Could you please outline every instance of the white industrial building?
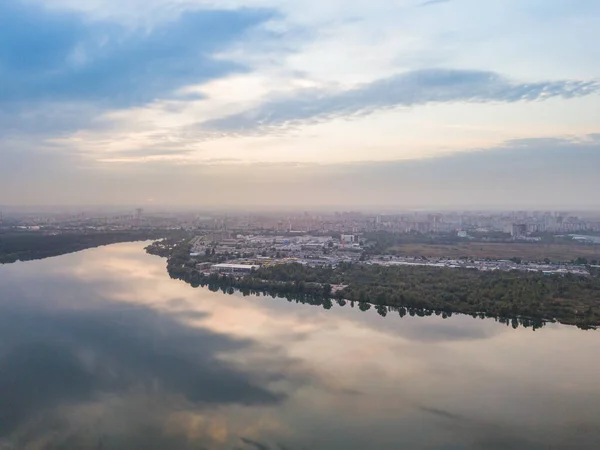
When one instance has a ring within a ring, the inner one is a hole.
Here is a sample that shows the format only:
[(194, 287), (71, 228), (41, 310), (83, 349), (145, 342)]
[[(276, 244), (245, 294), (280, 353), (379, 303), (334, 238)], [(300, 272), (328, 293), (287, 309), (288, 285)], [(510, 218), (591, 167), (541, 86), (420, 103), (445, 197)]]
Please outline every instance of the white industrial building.
[(211, 267), (211, 271), (216, 272), (222, 273), (241, 274), (248, 274), (252, 272), (252, 270), (258, 269), (260, 266), (256, 265), (242, 264), (216, 264)]

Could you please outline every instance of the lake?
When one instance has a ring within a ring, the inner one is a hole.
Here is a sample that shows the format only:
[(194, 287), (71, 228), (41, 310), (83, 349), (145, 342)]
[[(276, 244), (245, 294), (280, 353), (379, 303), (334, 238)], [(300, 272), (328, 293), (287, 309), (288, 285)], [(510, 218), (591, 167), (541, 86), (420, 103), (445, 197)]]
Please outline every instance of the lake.
[(348, 305), (327, 310), (282, 299), (215, 293), (168, 278), (166, 260), (145, 254), (141, 243), (115, 245), (45, 260), (0, 266), (0, 449), (242, 449), (255, 450), (336, 449), (600, 449), (600, 333), (552, 324), (536, 331), (465, 316), (400, 317), (394, 312), (382, 317), (373, 309), (363, 312)]

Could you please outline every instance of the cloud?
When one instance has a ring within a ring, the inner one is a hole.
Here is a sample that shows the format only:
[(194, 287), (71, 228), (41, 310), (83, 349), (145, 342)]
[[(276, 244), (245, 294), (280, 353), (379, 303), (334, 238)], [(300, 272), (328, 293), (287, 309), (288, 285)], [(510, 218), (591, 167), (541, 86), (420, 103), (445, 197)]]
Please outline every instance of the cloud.
[(565, 80), (529, 83), (515, 82), (492, 72), (468, 70), (429, 69), (412, 71), (358, 86), (352, 89), (336, 91), (316, 89), (299, 90), (288, 96), (266, 101), (254, 109), (199, 124), (195, 129), (232, 134), (265, 134), (279, 132), (284, 128), (328, 121), (337, 118), (348, 118), (365, 115), (381, 110), (402, 107), (408, 107), (430, 103), (467, 102), (501, 102), (538, 101), (554, 97), (569, 98), (584, 96), (597, 92), (600, 88), (598, 81), (571, 81)]
[[(588, 193), (600, 190), (600, 178), (596, 175), (600, 163), (600, 140), (597, 135), (512, 140), (491, 148), (467, 149), (442, 156), (418, 159), (319, 164), (244, 162), (228, 160), (181, 164), (177, 162), (159, 161), (87, 169), (69, 171), (67, 165), (77, 163), (68, 159), (59, 164), (48, 158), (17, 159), (3, 159), (0, 151), (0, 163), (8, 163), (12, 170), (0, 180), (0, 204), (73, 204), (137, 204), (152, 196), (158, 205), (183, 206), (297, 208), (357, 207), (372, 210), (407, 208), (459, 208), (540, 207), (599, 208), (598, 198)], [(211, 191), (216, 195), (198, 197), (197, 193)]]
[(104, 20), (92, 20), (83, 14), (71, 11), (48, 9), (19, 1), (0, 2), (0, 110), (20, 110), (36, 105), (51, 103), (94, 103), (109, 107), (125, 107), (147, 103), (153, 99), (169, 97), (180, 87), (200, 83), (235, 72), (244, 72), (247, 68), (232, 62), (215, 58), (214, 54), (241, 37), (251, 29), (274, 17), (273, 11), (261, 9), (214, 10), (186, 10), (172, 20), (154, 24), (150, 27), (131, 27)]
[(423, 7), (432, 6), (438, 4), (451, 2), (453, 0), (429, 0), (419, 4), (419, 7)]
[[(313, 183), (314, 190), (325, 189), (326, 184), (330, 184), (354, 198), (354, 204), (372, 205), (376, 204), (400, 207), (424, 207), (439, 208), (460, 207), (489, 209), (520, 206), (529, 208), (558, 207), (593, 209), (600, 207), (598, 200), (587, 193), (600, 190), (600, 182), (596, 168), (600, 166), (600, 140), (593, 135), (576, 138), (549, 138), (513, 140), (493, 148), (459, 152), (439, 157), (409, 160), (351, 164), (340, 166), (323, 184)], [(360, 180), (360, 187), (356, 187), (356, 180)]]
[[(272, 186), (285, 183), (267, 167), (278, 160), (322, 163), (403, 158), (437, 154), (485, 145), (514, 137), (549, 133), (586, 133), (594, 129), (598, 98), (598, 82), (593, 80), (597, 60), (579, 42), (593, 40), (594, 1), (580, 1), (568, 14), (577, 20), (562, 22), (562, 33), (555, 33), (557, 24), (537, 20), (544, 10), (559, 19), (568, 4), (523, 6), (515, 0), (509, 21), (496, 3), (473, 9), (471, 0), (453, 3), (444, 17), (414, 6), (431, 1), (391, 2), (385, 0), (346, 2), (277, 2), (273, 0), (88, 0), (0, 0), (0, 202), (11, 203), (139, 202), (151, 197), (163, 202), (200, 202), (177, 186), (219, 189), (219, 196), (230, 197), (229, 190), (240, 189), (242, 178), (255, 178), (241, 168), (234, 174), (227, 173), (232, 158), (265, 175), (263, 184), (272, 183), (264, 198), (275, 198)], [(293, 179), (326, 178), (325, 171), (350, 173), (356, 169), (350, 165), (330, 165), (323, 169), (281, 167), (280, 171)], [(486, 21), (491, 15), (506, 20), (508, 32), (498, 33)], [(373, 163), (364, 163), (361, 174), (368, 176)], [(161, 189), (157, 180), (169, 180), (169, 186)], [(419, 107), (397, 114), (395, 108)], [(572, 55), (568, 65), (558, 55)], [(556, 43), (557, 35), (573, 38)], [(556, 78), (543, 82), (549, 72)], [(524, 104), (547, 99), (551, 102)]]

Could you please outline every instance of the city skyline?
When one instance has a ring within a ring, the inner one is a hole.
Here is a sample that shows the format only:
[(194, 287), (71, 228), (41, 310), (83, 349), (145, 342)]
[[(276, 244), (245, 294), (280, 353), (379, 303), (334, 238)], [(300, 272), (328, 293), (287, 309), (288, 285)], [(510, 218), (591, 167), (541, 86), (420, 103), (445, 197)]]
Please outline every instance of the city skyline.
[(596, 117), (600, 107), (600, 50), (592, 44), (600, 39), (600, 4), (592, 0), (510, 1), (505, 2), (389, 0), (339, 2), (254, 0), (179, 0), (125, 1), (19, 0), (0, 5), (0, 205), (118, 205), (229, 208), (244, 206), (271, 209), (309, 206), (368, 209), (542, 209), (599, 210), (600, 201), (592, 194), (600, 189), (600, 126)]

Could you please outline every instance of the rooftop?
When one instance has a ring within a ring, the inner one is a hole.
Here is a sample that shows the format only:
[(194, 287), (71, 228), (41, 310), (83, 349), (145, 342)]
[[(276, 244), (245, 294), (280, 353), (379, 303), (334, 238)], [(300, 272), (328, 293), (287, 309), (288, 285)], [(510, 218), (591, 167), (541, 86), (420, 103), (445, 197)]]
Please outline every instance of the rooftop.
[(217, 264), (212, 266), (213, 268), (220, 269), (249, 269), (257, 268), (261, 267), (257, 265), (241, 264), (228, 264), (224, 263), (222, 264)]

